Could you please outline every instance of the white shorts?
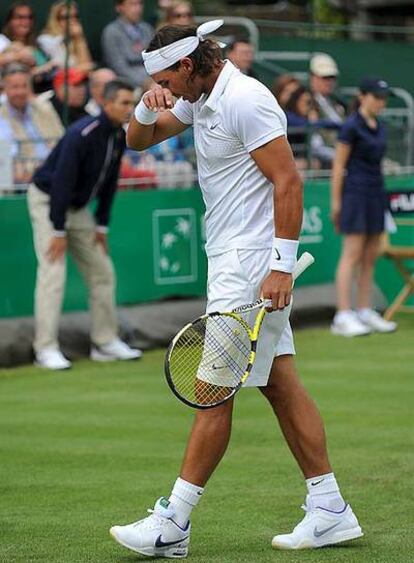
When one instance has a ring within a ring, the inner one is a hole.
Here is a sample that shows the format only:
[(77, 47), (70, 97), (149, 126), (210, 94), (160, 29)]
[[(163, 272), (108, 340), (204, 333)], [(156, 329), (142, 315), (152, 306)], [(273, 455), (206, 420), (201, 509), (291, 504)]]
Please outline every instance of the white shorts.
[[(208, 258), (208, 292), (207, 313), (229, 311), (238, 306), (255, 301), (260, 295), (261, 284), (269, 271), (269, 266), (271, 249), (258, 250), (232, 250)], [(251, 373), (246, 382), (245, 387), (266, 386), (269, 378), (271, 366), (275, 356), (290, 354), (295, 354), (292, 331), (290, 326), (289, 319), (292, 303), (282, 311), (276, 311), (265, 315), (258, 341), (256, 360)]]

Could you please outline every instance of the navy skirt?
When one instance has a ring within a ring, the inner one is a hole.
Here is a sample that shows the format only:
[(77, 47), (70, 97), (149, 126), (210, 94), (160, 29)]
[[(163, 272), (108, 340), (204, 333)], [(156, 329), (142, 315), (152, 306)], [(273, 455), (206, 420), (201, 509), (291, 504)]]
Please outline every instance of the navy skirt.
[(342, 205), (340, 217), (340, 231), (345, 234), (378, 234), (384, 232), (384, 219), (385, 211), (387, 207), (385, 194), (379, 194), (377, 197), (369, 196), (359, 193), (350, 193), (344, 192), (342, 199)]

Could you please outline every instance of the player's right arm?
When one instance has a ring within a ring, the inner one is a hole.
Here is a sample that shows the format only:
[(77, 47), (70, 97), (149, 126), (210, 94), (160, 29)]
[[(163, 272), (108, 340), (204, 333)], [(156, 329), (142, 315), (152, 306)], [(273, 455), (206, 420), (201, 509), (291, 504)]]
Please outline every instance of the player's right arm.
[(133, 116), (128, 126), (127, 135), (127, 143), (130, 148), (141, 151), (159, 143), (168, 138), (176, 135), (187, 129), (189, 125), (183, 123), (169, 110), (173, 108), (174, 104), (174, 97), (167, 88), (155, 87), (144, 94), (141, 104), (145, 104), (145, 108), (158, 116), (156, 122), (149, 124), (144, 124), (137, 120), (136, 115)]

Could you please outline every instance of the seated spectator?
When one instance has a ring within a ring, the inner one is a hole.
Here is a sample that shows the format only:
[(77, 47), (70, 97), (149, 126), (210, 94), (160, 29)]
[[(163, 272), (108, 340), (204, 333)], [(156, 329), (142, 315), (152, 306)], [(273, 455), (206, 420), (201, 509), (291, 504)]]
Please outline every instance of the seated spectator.
[[(311, 91), (315, 99), (317, 111), (320, 117), (335, 122), (340, 126), (345, 118), (346, 112), (346, 108), (343, 102), (336, 96), (335, 91), (339, 70), (335, 61), (330, 55), (323, 53), (318, 53), (311, 58), (310, 65), (310, 85)], [(313, 152), (322, 163), (324, 168), (330, 168), (335, 154), (335, 145), (337, 137), (336, 131), (324, 131), (316, 135), (312, 138)]]
[(20, 62), (30, 67), (34, 67), (36, 63), (34, 51), (35, 47), (34, 20), (34, 14), (30, 5), (25, 2), (15, 2), (9, 7), (0, 36), (0, 68), (14, 62)]
[(18, 184), (30, 182), (33, 171), (40, 163), (44, 161), (53, 147), (62, 135), (64, 131), (59, 118), (52, 105), (48, 101), (36, 99), (32, 94), (30, 68), (20, 63), (12, 63), (3, 69), (3, 82), (6, 101), (0, 108), (0, 137), (13, 145), (13, 152), (15, 167), (15, 183)]
[[(56, 74), (53, 81), (53, 90), (41, 94), (39, 98), (43, 100), (45, 99), (50, 101), (61, 119), (62, 124), (69, 126), (75, 121), (87, 115), (85, 108), (87, 97), (87, 93), (88, 75), (84, 72), (73, 68), (69, 68), (67, 74), (67, 99), (65, 99), (65, 75), (66, 73), (64, 69), (59, 70)], [(65, 108), (65, 103), (69, 104), (66, 111)], [(67, 117), (67, 123), (64, 122)]]
[(116, 10), (120, 16), (117, 19), (106, 26), (102, 35), (102, 47), (105, 63), (110, 68), (121, 78), (126, 81), (134, 88), (142, 88), (143, 83), (148, 77), (143, 64), (142, 51), (146, 49), (153, 35), (154, 31), (151, 25), (141, 20), (143, 11), (143, 4), (141, 0), (115, 0)]
[(330, 129), (338, 129), (338, 123), (325, 119), (319, 119), (314, 100), (309, 89), (303, 86), (299, 86), (291, 95), (286, 104), (285, 108), (288, 125), (288, 136), (299, 169), (303, 170), (310, 166), (313, 169), (320, 168), (320, 164), (316, 158), (309, 159), (312, 155), (311, 142), (311, 129), (319, 129), (323, 128)]
[(89, 90), (90, 98), (85, 106), (85, 110), (89, 115), (96, 116), (101, 113), (104, 99), (103, 96), (105, 85), (117, 78), (115, 74), (111, 69), (105, 68), (101, 68), (92, 72), (89, 76)]
[(173, 0), (169, 5), (165, 7), (164, 13), (165, 15), (163, 19), (159, 24), (158, 28), (162, 27), (165, 25), (182, 25), (186, 26), (195, 25), (194, 18), (193, 9), (191, 3), (185, 0)]
[(278, 102), (284, 110), (289, 99), (292, 94), (301, 84), (300, 80), (299, 80), (294, 76), (290, 74), (282, 74), (277, 77), (274, 82), (272, 87), (272, 91)]
[(253, 45), (246, 39), (237, 38), (227, 47), (227, 57), (233, 64), (239, 68), (242, 73), (254, 78), (258, 78), (252, 69), (255, 54)]
[(65, 39), (67, 24), (69, 19), (69, 34), (70, 38), (69, 49), (69, 66), (78, 70), (89, 72), (94, 66), (80, 20), (78, 8), (76, 2), (72, 2), (68, 13), (67, 4), (65, 0), (61, 0), (53, 3), (50, 9), (46, 26), (42, 34), (38, 38), (38, 42), (43, 51), (48, 55), (50, 59), (56, 67), (61, 68), (65, 67), (66, 53)]

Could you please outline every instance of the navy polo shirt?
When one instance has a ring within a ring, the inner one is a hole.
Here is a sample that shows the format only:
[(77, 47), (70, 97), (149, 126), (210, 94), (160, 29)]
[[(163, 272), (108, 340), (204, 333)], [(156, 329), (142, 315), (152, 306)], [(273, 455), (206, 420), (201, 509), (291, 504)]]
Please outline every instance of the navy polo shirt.
[(346, 167), (347, 171), (343, 187), (344, 193), (356, 193), (372, 196), (377, 196), (384, 192), (384, 180), (381, 168), (381, 162), (386, 150), (386, 133), (384, 125), (378, 120), (376, 129), (371, 128), (359, 112), (355, 112), (348, 117), (341, 128), (338, 136), (338, 140), (351, 146), (351, 151), (349, 159)]

